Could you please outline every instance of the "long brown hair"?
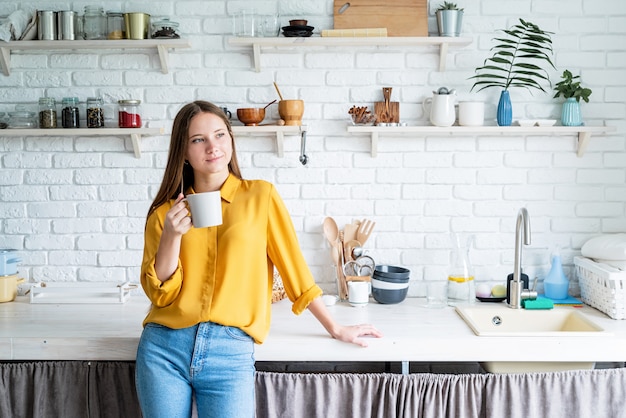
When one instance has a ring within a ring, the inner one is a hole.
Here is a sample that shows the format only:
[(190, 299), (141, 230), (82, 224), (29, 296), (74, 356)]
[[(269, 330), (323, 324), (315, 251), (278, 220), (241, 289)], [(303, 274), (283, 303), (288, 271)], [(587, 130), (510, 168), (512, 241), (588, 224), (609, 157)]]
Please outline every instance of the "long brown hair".
[(226, 126), (232, 142), (232, 156), (228, 166), (229, 172), (238, 178), (242, 178), (238, 162), (232, 128), (229, 120), (221, 108), (209, 102), (199, 100), (187, 104), (181, 108), (174, 120), (170, 142), (168, 158), (161, 186), (148, 212), (148, 217), (160, 206), (171, 199), (176, 199), (181, 189), (181, 181), (184, 189), (194, 184), (194, 175), (192, 166), (185, 163), (185, 156), (187, 148), (190, 122), (193, 117), (200, 113), (211, 113), (221, 118)]

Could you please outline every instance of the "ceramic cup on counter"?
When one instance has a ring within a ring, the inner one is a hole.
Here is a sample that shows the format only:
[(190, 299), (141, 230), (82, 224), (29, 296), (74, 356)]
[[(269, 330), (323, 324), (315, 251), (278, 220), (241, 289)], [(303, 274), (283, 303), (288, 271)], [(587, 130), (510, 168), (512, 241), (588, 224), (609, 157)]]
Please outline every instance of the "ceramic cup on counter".
[(221, 196), (220, 191), (214, 191), (212, 192), (198, 193), (186, 195), (186, 199), (189, 205), (193, 226), (196, 228), (201, 228), (222, 225), (222, 217)]
[(484, 123), (484, 103), (477, 101), (463, 101), (458, 103), (458, 120), (460, 126), (482, 126)]
[(352, 306), (357, 307), (362, 307), (367, 305), (369, 301), (370, 287), (370, 283), (366, 281), (348, 281), (348, 301)]

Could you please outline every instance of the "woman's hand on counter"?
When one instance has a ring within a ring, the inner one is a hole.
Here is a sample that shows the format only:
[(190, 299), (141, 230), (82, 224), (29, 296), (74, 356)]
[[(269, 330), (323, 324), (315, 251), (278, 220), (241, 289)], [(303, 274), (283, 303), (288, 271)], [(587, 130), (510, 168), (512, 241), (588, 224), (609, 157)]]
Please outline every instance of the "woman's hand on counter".
[(379, 338), (384, 335), (371, 324), (365, 324), (346, 326), (337, 324), (324, 304), (321, 297), (318, 297), (309, 304), (308, 309), (324, 327), (333, 338), (344, 342), (351, 343), (364, 347), (368, 346), (367, 341), (360, 337), (374, 337)]

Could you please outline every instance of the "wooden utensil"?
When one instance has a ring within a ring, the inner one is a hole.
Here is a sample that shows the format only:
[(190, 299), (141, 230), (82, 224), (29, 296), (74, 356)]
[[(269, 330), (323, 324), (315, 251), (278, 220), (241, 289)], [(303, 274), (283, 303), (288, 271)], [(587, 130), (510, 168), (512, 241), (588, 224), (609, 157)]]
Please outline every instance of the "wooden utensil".
[(375, 222), (367, 219), (363, 219), (363, 220), (359, 226), (359, 228), (357, 232), (357, 241), (358, 241), (362, 244), (364, 244), (367, 240), (371, 234), (375, 225)]
[(353, 240), (346, 241), (344, 244), (344, 258), (346, 262), (354, 260), (355, 256), (354, 258), (353, 252), (354, 248), (362, 246), (360, 242), (358, 240), (352, 239)]

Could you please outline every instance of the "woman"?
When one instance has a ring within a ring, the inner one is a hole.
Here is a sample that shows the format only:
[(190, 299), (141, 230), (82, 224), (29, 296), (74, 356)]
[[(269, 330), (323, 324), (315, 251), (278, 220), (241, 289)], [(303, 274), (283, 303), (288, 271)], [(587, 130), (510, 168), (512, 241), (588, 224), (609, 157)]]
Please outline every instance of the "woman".
[[(137, 355), (136, 386), (144, 417), (190, 417), (192, 398), (196, 401), (199, 417), (254, 417), (254, 343), (262, 343), (269, 331), (273, 272), (275, 266), (281, 275), (286, 292), (293, 305), (292, 309), (297, 315), (308, 308), (334, 339), (367, 346), (362, 336), (381, 337), (380, 332), (370, 325), (340, 326), (333, 320), (320, 298), (322, 291), (316, 284), (299, 249), (296, 234), (287, 210), (272, 184), (259, 180), (243, 180), (238, 165), (232, 131), (229, 121), (220, 108), (208, 102), (198, 101), (183, 106), (174, 120), (168, 159), (162, 184), (148, 213), (146, 225), (144, 254), (141, 271), (141, 283), (152, 304), (145, 321)], [(194, 228), (184, 198), (183, 189), (187, 194), (221, 190), (223, 223), (217, 227)]]

